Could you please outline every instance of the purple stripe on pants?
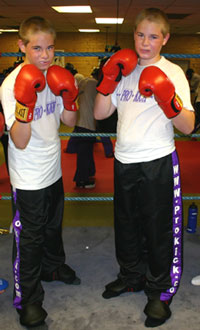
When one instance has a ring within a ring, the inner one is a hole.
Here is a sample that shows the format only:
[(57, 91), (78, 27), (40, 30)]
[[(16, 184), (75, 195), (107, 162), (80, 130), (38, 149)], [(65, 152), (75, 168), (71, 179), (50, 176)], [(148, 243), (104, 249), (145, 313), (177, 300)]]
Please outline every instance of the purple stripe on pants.
[(180, 179), (180, 170), (178, 158), (176, 151), (175, 150), (172, 154), (173, 173), (174, 185), (173, 209), (173, 258), (171, 267), (170, 272), (171, 281), (172, 285), (165, 293), (161, 293), (160, 300), (164, 301), (169, 300), (175, 295), (177, 291), (179, 286), (182, 273), (182, 232), (183, 228), (182, 221), (182, 199)]
[[(13, 220), (13, 226), (15, 238), (17, 254), (16, 253), (16, 258), (13, 264), (14, 284), (15, 295), (14, 302), (13, 304), (15, 308), (21, 309), (22, 308), (21, 305), (22, 293), (20, 285), (20, 240), (20, 235), (22, 228), (19, 211), (17, 209), (15, 216)], [(16, 202), (16, 192), (13, 192), (14, 201)]]

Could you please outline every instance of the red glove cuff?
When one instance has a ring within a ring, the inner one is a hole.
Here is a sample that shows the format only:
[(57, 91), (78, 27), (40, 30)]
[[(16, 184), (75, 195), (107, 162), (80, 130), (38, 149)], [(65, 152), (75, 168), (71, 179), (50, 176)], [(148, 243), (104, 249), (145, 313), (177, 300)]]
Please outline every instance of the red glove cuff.
[(16, 100), (15, 116), (16, 120), (21, 121), (19, 122), (27, 123), (32, 121), (33, 120), (33, 116), (34, 106), (35, 103), (29, 104), (29, 106), (24, 105), (21, 103), (17, 101)]
[(102, 76), (97, 84), (96, 90), (100, 93), (106, 96), (113, 93), (117, 86), (119, 82), (117, 81), (113, 81), (113, 78), (111, 77), (106, 76), (102, 75)]
[(171, 102), (172, 108), (174, 111), (176, 115), (178, 115), (182, 109), (183, 107), (183, 103), (179, 96), (175, 93), (175, 94)]
[(64, 106), (65, 110), (72, 111), (77, 111), (76, 103), (74, 102), (64, 102)]
[(159, 105), (163, 110), (166, 116), (170, 119), (176, 117), (181, 111), (183, 107), (183, 105), (182, 101), (179, 96), (175, 93), (173, 97), (169, 103), (164, 103), (158, 102)]
[(4, 134), (5, 124), (5, 120), (3, 115), (0, 111), (0, 137)]

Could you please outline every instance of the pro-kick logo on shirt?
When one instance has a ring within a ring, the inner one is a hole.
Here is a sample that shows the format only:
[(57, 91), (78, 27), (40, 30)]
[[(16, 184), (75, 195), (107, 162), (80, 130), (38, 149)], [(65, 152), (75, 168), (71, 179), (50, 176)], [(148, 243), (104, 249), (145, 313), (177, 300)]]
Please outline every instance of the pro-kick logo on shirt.
[(139, 90), (134, 94), (133, 90), (129, 89), (125, 89), (121, 92), (118, 92), (117, 95), (117, 97), (119, 97), (120, 102), (127, 102), (132, 99), (132, 102), (136, 102), (145, 103), (146, 101), (146, 97), (140, 94)]
[(56, 102), (54, 101), (50, 103), (49, 102), (46, 106), (46, 110), (45, 108), (44, 110), (42, 106), (38, 107), (37, 106), (34, 110), (34, 121), (35, 121), (39, 119), (43, 117), (42, 116), (46, 115), (50, 115), (54, 113), (55, 111)]

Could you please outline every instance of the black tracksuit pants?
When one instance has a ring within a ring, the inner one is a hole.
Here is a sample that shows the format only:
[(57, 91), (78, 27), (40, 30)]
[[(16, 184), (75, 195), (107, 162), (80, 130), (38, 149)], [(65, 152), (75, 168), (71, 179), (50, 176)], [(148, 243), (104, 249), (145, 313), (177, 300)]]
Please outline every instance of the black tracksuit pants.
[(182, 272), (182, 203), (180, 181), (180, 174), (178, 158), (175, 150), (173, 153), (167, 156), (148, 162), (129, 164), (123, 164), (115, 159), (114, 170), (115, 175), (114, 178), (115, 191), (114, 196), (114, 214), (115, 236), (116, 255), (120, 268), (120, 272), (119, 276), (130, 287), (146, 278), (145, 294), (150, 298), (159, 298), (161, 300), (167, 300), (171, 299), (178, 289)]
[(13, 223), (14, 233), (13, 256), (14, 288), (14, 306), (20, 310), (24, 305), (36, 302), (42, 302), (44, 297), (44, 292), (40, 279), (42, 273), (52, 273), (65, 262), (65, 253), (63, 248), (62, 233), (62, 224), (64, 204), (64, 196), (62, 178), (47, 188), (33, 191), (17, 189), (13, 191), (13, 200), (14, 216)]

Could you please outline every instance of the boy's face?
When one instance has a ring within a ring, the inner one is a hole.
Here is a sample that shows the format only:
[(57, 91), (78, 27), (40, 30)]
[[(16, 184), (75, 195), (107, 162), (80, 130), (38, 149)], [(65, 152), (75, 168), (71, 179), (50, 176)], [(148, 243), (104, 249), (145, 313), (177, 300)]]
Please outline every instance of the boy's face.
[(34, 64), (39, 70), (44, 71), (48, 69), (52, 62), (54, 57), (54, 39), (52, 34), (44, 32), (40, 32), (32, 34), (31, 33), (28, 37), (29, 42), (25, 46), (22, 40), (19, 40), (18, 44), (22, 52), (26, 53), (24, 64)]
[(135, 32), (134, 33), (135, 49), (139, 57), (139, 61), (140, 65), (145, 65), (152, 64), (156, 62), (160, 59), (160, 52), (162, 48), (162, 46), (166, 44), (169, 38), (169, 34), (167, 34), (165, 38), (161, 32), (161, 28), (162, 26), (158, 23), (152, 22), (146, 19), (145, 19), (139, 23)]

